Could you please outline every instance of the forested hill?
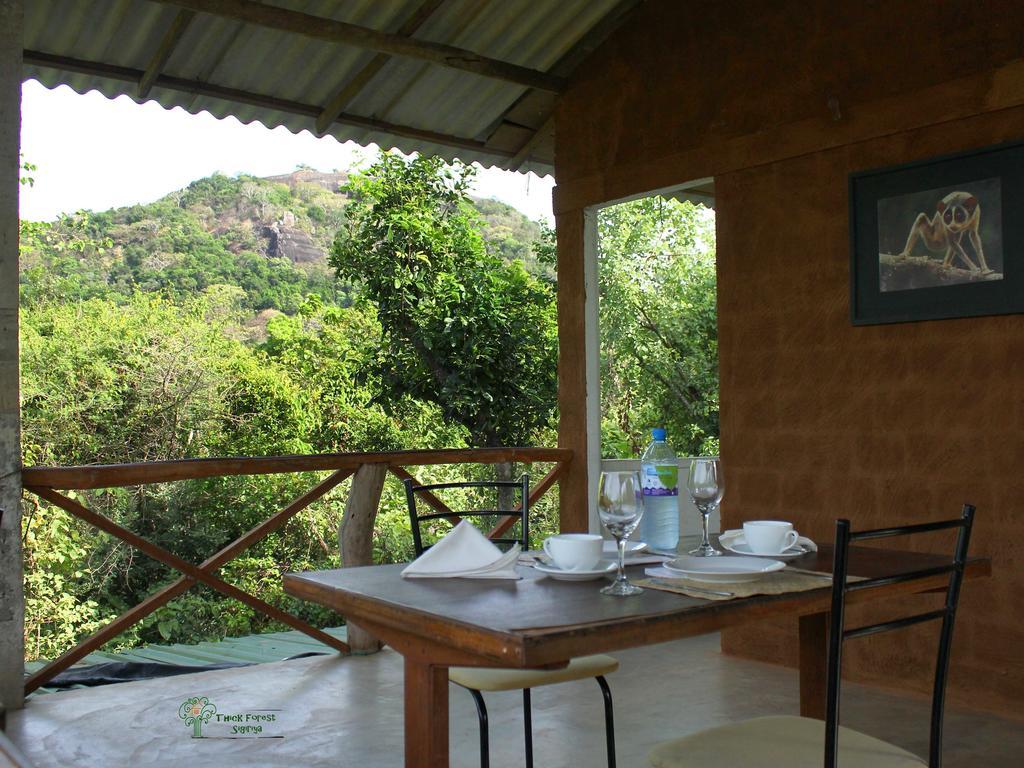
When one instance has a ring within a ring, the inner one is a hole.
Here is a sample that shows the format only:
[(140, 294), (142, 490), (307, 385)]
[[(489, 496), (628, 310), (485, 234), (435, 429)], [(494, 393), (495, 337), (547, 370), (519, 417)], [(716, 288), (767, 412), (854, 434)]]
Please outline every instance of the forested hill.
[[(22, 222), (21, 260), (23, 300), (49, 297), (70, 301), (108, 295), (152, 292), (177, 297), (202, 292), (217, 284), (240, 288), (237, 303), (254, 314), (269, 311), (294, 313), (308, 294), (317, 293), (328, 303), (347, 305), (347, 289), (335, 279), (325, 259), (343, 219), (347, 196), (339, 189), (347, 180), (347, 174), (298, 170), (290, 174), (265, 178), (216, 175), (201, 179), (154, 202), (96, 213), (86, 212), (63, 217), (52, 223)], [(481, 232), (490, 251), (505, 260), (521, 258), (531, 271), (540, 271), (532, 252), (540, 237), (540, 226), (509, 205), (493, 200), (473, 200), (481, 216)]]

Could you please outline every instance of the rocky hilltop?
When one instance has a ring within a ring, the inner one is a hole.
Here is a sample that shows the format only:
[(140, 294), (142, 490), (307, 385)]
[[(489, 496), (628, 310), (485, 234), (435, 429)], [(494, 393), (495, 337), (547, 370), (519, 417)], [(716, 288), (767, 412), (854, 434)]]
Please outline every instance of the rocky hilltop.
[[(321, 262), (326, 259), (326, 252), (312, 237), (307, 229), (299, 226), (294, 212), (286, 209), (280, 218), (270, 223), (260, 225), (260, 233), (267, 241), (264, 252), (271, 258), (287, 258), (295, 264), (305, 264)], [(348, 174), (343, 172), (322, 172), (309, 169), (298, 169), (292, 173), (261, 178), (265, 182), (285, 185), (295, 194), (301, 195), (304, 188), (315, 186), (339, 198), (339, 202), (345, 200), (341, 187), (348, 182)]]
[[(21, 257), (23, 290), (78, 300), (114, 292), (128, 294), (139, 291), (181, 295), (205, 291), (217, 285), (241, 292), (240, 305), (258, 315), (265, 310), (293, 313), (308, 294), (317, 293), (323, 300), (343, 304), (349, 300), (345, 287), (338, 284), (326, 260), (342, 222), (348, 196), (342, 191), (349, 174), (300, 169), (291, 173), (268, 177), (214, 175), (199, 180), (154, 202), (101, 212), (80, 212), (52, 223), (23, 225)], [(475, 200), (481, 219), (481, 232), (489, 250), (503, 259), (522, 259), (530, 270), (544, 269), (533, 258), (533, 247), (540, 237), (540, 226), (512, 207), (494, 200)]]
[[(483, 235), (487, 243), (506, 259), (519, 258), (530, 263), (532, 246), (540, 237), (540, 227), (513, 207), (492, 199), (474, 199), (476, 207), (482, 218)], [(326, 248), (312, 236), (309, 226), (298, 218), (293, 210), (284, 210), (280, 217), (271, 222), (254, 222), (261, 236), (267, 240), (264, 250), (267, 256), (287, 258), (296, 264), (316, 263), (326, 259)], [(300, 197), (309, 196), (311, 188), (318, 188), (334, 197), (339, 211), (343, 207), (347, 196), (341, 190), (350, 177), (346, 172), (323, 172), (310, 169), (299, 169), (291, 173), (261, 178), (261, 182), (287, 186), (293, 195)]]
[(311, 169), (300, 168), (288, 174), (264, 177), (263, 180), (273, 183), (285, 184), (294, 190), (298, 184), (316, 184), (331, 192), (337, 192), (341, 186), (347, 183), (349, 177), (347, 173), (341, 172), (322, 172)]
[(296, 221), (295, 216), (292, 212), (286, 211), (280, 220), (262, 227), (261, 234), (268, 241), (264, 252), (271, 258), (286, 258), (296, 264), (309, 263), (321, 261), (325, 258), (325, 254), (312, 239), (309, 234), (295, 226)]

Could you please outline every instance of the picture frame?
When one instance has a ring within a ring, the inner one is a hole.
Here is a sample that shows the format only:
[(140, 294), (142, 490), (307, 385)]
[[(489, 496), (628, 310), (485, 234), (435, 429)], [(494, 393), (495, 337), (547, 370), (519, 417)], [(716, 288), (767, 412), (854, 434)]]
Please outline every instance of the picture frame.
[(912, 163), (857, 172), (849, 176), (850, 244), (850, 312), (853, 325), (896, 323), (1024, 312), (1024, 214), (1024, 142), (1011, 142)]

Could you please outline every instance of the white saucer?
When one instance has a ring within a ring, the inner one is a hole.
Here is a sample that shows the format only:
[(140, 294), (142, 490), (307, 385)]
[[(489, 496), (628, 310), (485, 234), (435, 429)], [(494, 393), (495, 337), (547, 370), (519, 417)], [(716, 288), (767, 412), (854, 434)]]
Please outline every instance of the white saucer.
[(553, 564), (549, 565), (539, 562), (533, 564), (534, 569), (556, 580), (571, 581), (587, 581), (601, 578), (617, 568), (617, 564), (601, 561), (596, 569), (570, 571), (561, 569)]
[[(633, 542), (627, 540), (625, 550), (626, 556), (644, 551), (648, 548), (648, 544), (644, 542)], [(613, 556), (617, 557), (617, 549), (616, 542), (612, 540), (606, 540), (603, 544), (603, 556)]]
[(740, 532), (732, 535), (723, 534), (719, 539), (719, 544), (725, 549), (737, 554), (750, 557), (772, 558), (784, 560), (798, 557), (808, 553), (808, 549), (798, 543), (782, 552), (773, 554), (764, 554), (753, 552), (746, 542), (744, 535)]
[(728, 556), (704, 557), (685, 555), (663, 564), (662, 567), (673, 573), (696, 581), (711, 582), (732, 583), (753, 581), (766, 574), (784, 569), (786, 564), (779, 560), (772, 560), (761, 558)]

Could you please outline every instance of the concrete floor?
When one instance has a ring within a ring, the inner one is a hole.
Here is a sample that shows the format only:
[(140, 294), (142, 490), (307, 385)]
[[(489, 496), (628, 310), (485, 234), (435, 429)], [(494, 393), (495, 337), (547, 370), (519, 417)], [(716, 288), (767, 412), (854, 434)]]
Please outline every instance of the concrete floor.
[[(33, 697), (24, 711), (9, 715), (8, 734), (40, 768), (86, 766), (145, 768), (151, 766), (367, 767), (396, 768), (402, 765), (402, 667), (398, 655), (388, 651), (369, 657), (321, 657)], [(628, 768), (646, 766), (646, 752), (658, 741), (736, 719), (797, 711), (797, 678), (792, 670), (721, 656), (716, 635), (617, 653), (622, 668), (609, 679), (615, 699), (619, 765)], [(534, 690), (535, 762), (545, 768), (605, 765), (600, 689), (592, 680)], [(1024, 724), (951, 709), (946, 716), (945, 768), (1017, 768), (1024, 753)], [(844, 723), (924, 755), (927, 744), (928, 702), (849, 684), (844, 686)], [(277, 721), (264, 732), (281, 738), (194, 739), (177, 713), (181, 702), (193, 695), (209, 697), (221, 713), (277, 709)], [(493, 768), (523, 765), (520, 693), (489, 694)], [(478, 766), (477, 718), (470, 697), (463, 689), (451, 688), (451, 746), (453, 768)]]

